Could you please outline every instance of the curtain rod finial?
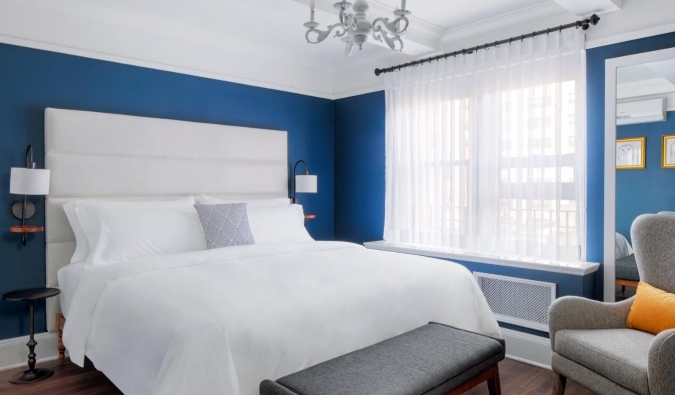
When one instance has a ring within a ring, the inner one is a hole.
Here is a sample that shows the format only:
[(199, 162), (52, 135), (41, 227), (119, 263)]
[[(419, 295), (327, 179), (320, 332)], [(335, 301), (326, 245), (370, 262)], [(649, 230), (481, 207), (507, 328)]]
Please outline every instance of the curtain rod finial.
[(379, 76), (382, 72), (383, 71), (378, 68), (376, 68), (374, 72), (376, 76)]

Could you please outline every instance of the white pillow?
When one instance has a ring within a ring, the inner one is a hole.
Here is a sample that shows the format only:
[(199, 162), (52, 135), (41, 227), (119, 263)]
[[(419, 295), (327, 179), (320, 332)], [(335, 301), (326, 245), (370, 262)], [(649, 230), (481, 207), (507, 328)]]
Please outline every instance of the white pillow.
[(275, 198), (253, 199), (222, 198), (203, 195), (200, 195), (195, 198), (198, 204), (206, 204), (210, 205), (219, 204), (232, 204), (247, 203), (247, 208), (270, 207), (290, 205), (290, 198)]
[(90, 251), (83, 266), (97, 266), (130, 261), (142, 258), (194, 251), (206, 250), (203, 232), (197, 213), (189, 199), (179, 206), (161, 205), (148, 206), (130, 205), (85, 205), (74, 208), (90, 247)]
[(304, 225), (304, 215), (302, 205), (290, 204), (283, 206), (248, 208), (247, 212), (250, 226), (256, 244), (307, 241), (313, 241), (312, 237), (308, 233)]
[(80, 201), (72, 201), (62, 206), (73, 231), (76, 241), (76, 249), (69, 263), (77, 263), (82, 262), (87, 258), (89, 251), (88, 242), (77, 217), (74, 209), (79, 205)]
[(90, 250), (89, 243), (76, 213), (76, 207), (89, 205), (104, 206), (110, 206), (119, 205), (127, 207), (137, 206), (142, 207), (153, 207), (157, 206), (166, 207), (180, 207), (194, 204), (194, 197), (188, 197), (179, 199), (171, 198), (147, 198), (129, 198), (95, 199), (77, 200), (69, 202), (63, 205), (64, 211), (73, 231), (76, 241), (76, 249), (70, 261), (72, 263), (77, 263), (84, 262), (88, 257)]
[(624, 257), (632, 255), (634, 253), (633, 249), (627, 239), (622, 235), (615, 231), (615, 259), (620, 259)]

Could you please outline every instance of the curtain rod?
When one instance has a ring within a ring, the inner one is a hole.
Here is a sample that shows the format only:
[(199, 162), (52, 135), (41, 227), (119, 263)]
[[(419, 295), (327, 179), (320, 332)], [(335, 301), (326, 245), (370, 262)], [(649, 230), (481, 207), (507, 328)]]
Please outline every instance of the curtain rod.
[(435, 56), (399, 65), (381, 69), (375, 68), (375, 75), (378, 76), (383, 73), (387, 73), (399, 70), (408, 67), (412, 67), (429, 62), (445, 59), (452, 56), (472, 54), (472, 53), (481, 49), (486, 49), (519, 40), (522, 41), (527, 38), (532, 38), (553, 32), (560, 31), (572, 28), (582, 28), (582, 30), (588, 30), (591, 25), (596, 26), (601, 18), (595, 13), (589, 18), (557, 27), (539, 31), (507, 39), (481, 45)]

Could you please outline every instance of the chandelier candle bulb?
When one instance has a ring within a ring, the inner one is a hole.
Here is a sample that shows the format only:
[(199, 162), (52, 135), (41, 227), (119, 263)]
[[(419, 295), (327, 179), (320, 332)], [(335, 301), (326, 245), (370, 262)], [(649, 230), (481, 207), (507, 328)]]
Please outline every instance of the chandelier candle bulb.
[(317, 0), (310, 0), (310, 8), (312, 11), (312, 16), (315, 9), (316, 1)]

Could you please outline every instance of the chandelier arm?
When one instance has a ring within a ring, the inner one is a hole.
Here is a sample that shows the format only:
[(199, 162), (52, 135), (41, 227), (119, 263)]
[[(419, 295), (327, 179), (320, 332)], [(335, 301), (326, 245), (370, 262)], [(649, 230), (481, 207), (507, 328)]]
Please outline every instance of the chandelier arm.
[[(389, 22), (389, 18), (377, 18), (372, 22), (374, 32), (378, 32), (386, 30), (395, 36), (399, 36), (406, 32), (409, 25), (409, 20), (404, 16), (402, 16), (391, 22)], [(404, 26), (401, 30), (400, 26), (400, 22), (405, 22)]]
[[(402, 52), (404, 45), (404, 43), (400, 36), (395, 35), (390, 37), (386, 32), (382, 32), (381, 34), (376, 33), (372, 33), (374, 34), (373, 37), (377, 40), (380, 41), (384, 41), (392, 50)], [(374, 35), (377, 34), (380, 36), (382, 40), (379, 40), (377, 36), (376, 38)], [(397, 49), (396, 43), (397, 45), (397, 43), (401, 46)]]
[[(305, 36), (308, 43), (315, 44), (321, 43), (323, 41), (335, 30), (340, 28), (345, 29), (345, 27), (340, 24), (336, 24), (334, 25), (330, 25), (327, 30), (323, 31), (315, 28), (309, 28), (307, 31)], [(345, 30), (341, 32), (336, 32), (336, 37), (343, 37), (347, 30)], [(309, 34), (316, 33), (316, 41), (312, 41)]]

